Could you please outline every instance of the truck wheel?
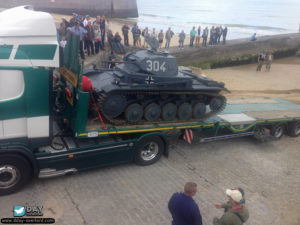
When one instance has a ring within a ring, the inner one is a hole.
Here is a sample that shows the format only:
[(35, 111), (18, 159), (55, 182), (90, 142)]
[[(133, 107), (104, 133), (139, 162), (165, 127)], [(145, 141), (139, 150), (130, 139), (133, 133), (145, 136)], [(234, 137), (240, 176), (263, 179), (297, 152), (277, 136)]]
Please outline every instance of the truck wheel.
[(284, 126), (281, 124), (276, 124), (278, 125), (273, 125), (271, 128), (271, 134), (275, 139), (279, 139), (283, 136), (284, 132)]
[(0, 154), (0, 195), (10, 194), (11, 193), (15, 192), (24, 186), (29, 180), (31, 176), (31, 166), (29, 162), (23, 157), (19, 155), (5, 154)]
[(296, 137), (300, 135), (300, 121), (296, 122), (293, 122), (288, 125), (288, 135), (292, 137)]
[(135, 157), (134, 160), (136, 164), (141, 165), (149, 165), (154, 163), (159, 160), (164, 150), (164, 146), (163, 142), (161, 138), (157, 136), (148, 136), (140, 141), (137, 146), (135, 153)]

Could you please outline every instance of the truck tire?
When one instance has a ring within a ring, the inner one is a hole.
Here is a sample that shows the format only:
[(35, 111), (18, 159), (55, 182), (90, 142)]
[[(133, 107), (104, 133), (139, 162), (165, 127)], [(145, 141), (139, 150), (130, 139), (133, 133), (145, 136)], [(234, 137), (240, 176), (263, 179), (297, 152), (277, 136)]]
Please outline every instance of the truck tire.
[(152, 164), (158, 161), (160, 158), (164, 150), (164, 144), (162, 140), (159, 136), (148, 136), (138, 142), (134, 158), (135, 163), (139, 165), (143, 165), (143, 166)]
[(274, 138), (278, 140), (283, 136), (284, 132), (284, 126), (281, 124), (275, 124), (277, 125), (272, 125), (271, 130), (271, 134)]
[(26, 183), (30, 180), (32, 172), (30, 163), (23, 157), (19, 155), (15, 154), (16, 155), (10, 154), (0, 154), (0, 195), (4, 195), (13, 193), (24, 187)]
[(292, 122), (288, 124), (287, 131), (288, 135), (292, 137), (298, 137), (300, 134), (300, 121), (296, 121), (298, 122)]

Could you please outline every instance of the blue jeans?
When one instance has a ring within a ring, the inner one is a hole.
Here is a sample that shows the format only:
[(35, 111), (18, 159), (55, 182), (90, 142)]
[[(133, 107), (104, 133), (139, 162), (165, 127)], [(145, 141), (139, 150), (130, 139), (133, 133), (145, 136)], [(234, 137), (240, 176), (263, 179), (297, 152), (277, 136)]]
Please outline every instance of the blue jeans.
[(166, 41), (165, 48), (169, 48), (171, 39), (166, 39)]

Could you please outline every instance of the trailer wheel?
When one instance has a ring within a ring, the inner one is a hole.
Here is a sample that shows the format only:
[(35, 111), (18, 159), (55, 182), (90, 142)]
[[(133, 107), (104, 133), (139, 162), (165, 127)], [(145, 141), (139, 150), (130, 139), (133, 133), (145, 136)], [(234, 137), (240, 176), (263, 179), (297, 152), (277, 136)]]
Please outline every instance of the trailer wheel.
[(23, 187), (30, 180), (31, 176), (31, 166), (29, 162), (23, 157), (19, 155), (5, 154), (0, 154), (0, 195), (4, 195), (9, 194), (15, 192)]
[(164, 146), (163, 142), (161, 138), (157, 136), (148, 136), (143, 139), (138, 143), (135, 154), (134, 160), (136, 164), (141, 165), (149, 165), (154, 163), (158, 161), (160, 158), (164, 150)]
[(288, 125), (287, 132), (288, 130), (288, 135), (292, 137), (296, 137), (300, 135), (300, 121), (296, 122), (293, 122), (289, 124)]
[(279, 139), (283, 136), (284, 132), (284, 126), (282, 124), (278, 124), (276, 125), (272, 125), (271, 130), (271, 134), (275, 139)]

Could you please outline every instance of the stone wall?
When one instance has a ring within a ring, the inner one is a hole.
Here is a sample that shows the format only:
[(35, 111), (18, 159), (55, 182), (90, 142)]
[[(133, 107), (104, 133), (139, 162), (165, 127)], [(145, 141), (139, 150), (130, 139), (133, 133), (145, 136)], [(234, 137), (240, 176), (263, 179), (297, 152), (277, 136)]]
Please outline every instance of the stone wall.
[(138, 17), (138, 13), (136, 0), (84, 0), (23, 0), (0, 0), (0, 8), (9, 8), (22, 5), (33, 5), (36, 10), (40, 10), (54, 13), (69, 14), (73, 12), (84, 15), (88, 14), (92, 16), (100, 15), (104, 15), (108, 17)]
[(292, 34), (288, 34), (258, 37), (257, 41), (252, 42), (248, 39), (240, 39), (228, 41), (226, 45), (219, 44), (221, 45), (203, 47), (190, 49), (191, 48), (186, 47), (185, 50), (177, 50), (171, 51), (172, 55), (176, 56), (180, 65), (197, 65), (197, 63), (213, 61), (219, 60), (223, 60), (242, 57), (246, 55), (257, 55), (263, 51), (267, 52), (271, 52), (282, 51), (292, 49), (300, 49), (300, 33), (294, 33)]

